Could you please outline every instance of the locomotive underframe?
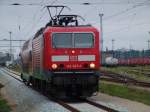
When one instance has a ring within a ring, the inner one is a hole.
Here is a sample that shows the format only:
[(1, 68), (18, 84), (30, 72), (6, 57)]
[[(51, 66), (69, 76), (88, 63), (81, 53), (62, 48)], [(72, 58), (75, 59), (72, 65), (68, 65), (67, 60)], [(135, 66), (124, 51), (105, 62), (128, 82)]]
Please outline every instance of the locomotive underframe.
[[(92, 96), (92, 94), (98, 91), (99, 76), (98, 71), (80, 72), (78, 71), (63, 71), (65, 72), (57, 71), (47, 71), (42, 74), (46, 76), (48, 80), (42, 79), (33, 74), (34, 75), (27, 75), (23, 74), (22, 77), (26, 84), (27, 83), (28, 85), (32, 84), (35, 88), (37, 88), (41, 87), (40, 90), (48, 91), (49, 93), (54, 95), (63, 97), (74, 96), (87, 97)], [(26, 77), (26, 75), (28, 76), (30, 77)]]
[(74, 95), (78, 96), (82, 96), (87, 97), (92, 95), (93, 93), (98, 91), (98, 81), (99, 81), (98, 79), (99, 77), (97, 73), (93, 72), (86, 72), (88, 73), (84, 72), (85, 73), (81, 72), (56, 72), (52, 73), (54, 74), (52, 78), (52, 85), (56, 88), (56, 92), (58, 92), (58, 91), (63, 93), (64, 91), (65, 93), (65, 95), (70, 96), (74, 96)]

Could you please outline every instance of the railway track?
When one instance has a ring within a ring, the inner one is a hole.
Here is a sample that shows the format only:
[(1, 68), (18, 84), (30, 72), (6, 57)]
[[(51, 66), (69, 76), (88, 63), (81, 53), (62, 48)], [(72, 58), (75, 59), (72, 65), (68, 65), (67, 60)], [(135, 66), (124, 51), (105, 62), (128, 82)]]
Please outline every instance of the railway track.
[[(119, 112), (119, 111), (114, 109), (101, 104), (97, 103), (96, 102), (85, 99), (82, 99), (78, 98), (79, 102), (83, 102), (83, 106), (85, 102), (86, 103), (101, 110), (108, 112)], [(53, 101), (59, 104), (65, 108), (72, 112), (81, 112), (81, 110), (77, 108), (76, 108), (68, 103), (69, 102), (65, 102), (62, 100), (58, 99), (54, 97), (53, 98), (49, 96), (45, 96), (47, 97), (52, 101)], [(17, 73), (13, 72), (13, 71), (6, 68), (2, 68), (1, 70), (5, 73), (13, 78), (18, 81), (22, 83), (23, 83), (23, 82), (20, 77), (19, 77)], [(39, 91), (38, 91), (38, 92), (42, 93)]]
[(137, 86), (146, 87), (150, 87), (150, 83), (148, 82), (140, 81), (135, 79), (128, 76), (115, 73), (111, 72), (101, 71), (100, 70), (101, 74), (100, 80), (104, 80), (118, 83), (132, 84)]
[(15, 79), (18, 80), (18, 81), (23, 83), (22, 79), (16, 74), (14, 75), (11, 74), (15, 74), (7, 69), (1, 69), (3, 72)]
[(100, 104), (86, 99), (83, 99), (83, 101), (87, 102), (89, 104), (94, 106), (98, 108), (100, 108), (108, 112), (119, 112), (119, 111), (106, 106)]
[(150, 72), (150, 69), (146, 68), (148, 69), (140, 67), (138, 68), (134, 68), (133, 70), (141, 71), (146, 72)]
[(145, 76), (150, 77), (150, 73), (146, 72), (145, 72), (141, 70), (139, 70), (141, 71), (137, 70), (134, 69), (129, 71), (134, 72), (139, 74), (143, 74)]

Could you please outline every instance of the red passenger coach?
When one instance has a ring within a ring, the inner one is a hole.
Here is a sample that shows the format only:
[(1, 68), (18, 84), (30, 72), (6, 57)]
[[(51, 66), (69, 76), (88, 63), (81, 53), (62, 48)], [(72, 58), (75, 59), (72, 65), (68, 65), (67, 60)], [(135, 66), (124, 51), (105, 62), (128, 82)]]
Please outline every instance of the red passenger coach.
[[(22, 72), (21, 77), (24, 81), (28, 85), (32, 84), (33, 86), (42, 90), (51, 92), (51, 94), (59, 95), (60, 97), (67, 96), (76, 96), (87, 97), (98, 91), (99, 79), (99, 72), (98, 72), (100, 64), (99, 44), (99, 33), (97, 29), (91, 26), (87, 25), (78, 25), (77, 15), (57, 15), (43, 28), (38, 31), (33, 38), (25, 42), (20, 55), (22, 63)], [(54, 6), (57, 7), (64, 7), (62, 6)], [(76, 25), (72, 25), (73, 22)]]

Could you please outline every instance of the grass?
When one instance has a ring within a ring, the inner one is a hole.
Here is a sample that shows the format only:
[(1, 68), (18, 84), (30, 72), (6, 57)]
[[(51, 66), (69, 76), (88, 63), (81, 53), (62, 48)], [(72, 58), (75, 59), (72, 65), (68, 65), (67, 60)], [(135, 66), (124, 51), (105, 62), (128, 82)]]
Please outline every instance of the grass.
[(21, 70), (20, 66), (16, 64), (17, 65), (10, 65), (8, 68), (17, 72), (21, 72)]
[(7, 101), (5, 101), (0, 95), (0, 112), (10, 112), (11, 110), (12, 109), (8, 106)]
[(100, 92), (108, 94), (113, 96), (117, 96), (119, 97), (128, 99), (133, 101), (137, 101), (143, 103), (147, 105), (150, 105), (150, 92), (145, 90), (136, 89), (123, 85), (109, 84), (110, 83), (101, 82), (99, 90), (100, 90)]
[[(0, 96), (0, 112), (10, 112), (11, 110), (11, 109), (6, 100), (3, 99), (1, 95)], [(4, 86), (0, 84), (0, 89)]]

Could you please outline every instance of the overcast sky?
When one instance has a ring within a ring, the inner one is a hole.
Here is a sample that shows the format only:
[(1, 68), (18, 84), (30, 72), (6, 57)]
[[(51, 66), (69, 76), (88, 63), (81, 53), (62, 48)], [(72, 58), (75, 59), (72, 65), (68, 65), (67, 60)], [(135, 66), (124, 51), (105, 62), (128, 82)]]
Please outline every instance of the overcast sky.
[[(86, 23), (90, 23), (98, 29), (100, 24), (99, 21), (99, 13), (103, 13), (104, 14), (103, 18), (104, 44), (104, 48), (105, 50), (107, 46), (110, 50), (112, 46), (111, 41), (113, 38), (115, 41), (114, 43), (115, 49), (125, 48), (129, 49), (129, 48), (142, 50), (143, 49), (147, 49), (147, 40), (150, 40), (150, 34), (147, 32), (150, 32), (150, 0), (94, 0), (14, 0), (0, 0), (0, 40), (5, 39), (3, 38), (9, 39), (9, 33), (7, 32), (11, 31), (12, 33), (12, 39), (25, 39), (25, 40), (31, 37), (39, 28), (43, 26), (49, 21), (49, 17), (48, 12), (43, 6), (38, 5), (34, 5), (36, 4), (46, 5), (50, 4), (59, 5), (66, 5), (71, 8), (71, 11), (65, 10), (64, 13), (71, 14), (76, 14), (80, 15), (86, 19)], [(9, 43), (7, 42), (0, 42), (0, 46), (3, 45), (9, 45)], [(9, 5), (14, 3), (18, 3), (23, 4), (18, 6), (11, 5)], [(19, 52), (19, 48), (15, 48), (14, 52), (17, 54)], [(7, 51), (8, 48), (1, 47), (0, 50)], [(92, 4), (88, 5), (84, 5), (81, 3), (85, 3), (85, 2), (89, 2)], [(17, 43), (13, 43), (13, 45), (19, 45), (19, 42), (15, 42)], [(33, 4), (33, 5), (29, 5), (29, 4)], [(20, 25), (20, 29), (19, 31), (19, 27)]]

